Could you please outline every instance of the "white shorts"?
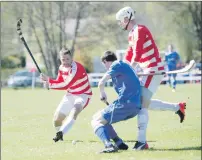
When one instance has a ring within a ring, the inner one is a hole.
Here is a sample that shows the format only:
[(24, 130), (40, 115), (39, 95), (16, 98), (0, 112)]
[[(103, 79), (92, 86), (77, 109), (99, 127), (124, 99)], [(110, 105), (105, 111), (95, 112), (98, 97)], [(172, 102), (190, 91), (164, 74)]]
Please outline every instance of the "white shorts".
[(159, 75), (155, 76), (144, 76), (140, 78), (141, 87), (142, 95), (142, 107), (144, 107), (148, 108), (150, 103), (150, 101), (153, 95), (157, 90), (161, 82), (161, 80), (163, 77), (162, 75)]
[(84, 109), (88, 104), (90, 99), (90, 96), (85, 94), (78, 95), (68, 94), (67, 94), (65, 95), (64, 96), (57, 108), (55, 113), (61, 113), (67, 116), (70, 112), (71, 110), (74, 106), (74, 105), (78, 103), (82, 105)]
[(140, 81), (141, 85), (142, 86), (146, 88), (154, 94), (157, 90), (164, 76), (162, 75), (156, 75), (154, 76), (150, 75), (148, 76), (144, 76), (140, 77)]

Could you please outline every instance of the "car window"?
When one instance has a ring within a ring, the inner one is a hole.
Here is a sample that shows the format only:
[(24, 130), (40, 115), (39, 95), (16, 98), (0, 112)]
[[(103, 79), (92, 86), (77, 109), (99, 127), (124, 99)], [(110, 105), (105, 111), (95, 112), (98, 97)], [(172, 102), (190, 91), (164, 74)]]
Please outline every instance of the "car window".
[(26, 76), (31, 77), (32, 75), (32, 73), (27, 71), (20, 71), (18, 72), (17, 72), (13, 75), (16, 76)]

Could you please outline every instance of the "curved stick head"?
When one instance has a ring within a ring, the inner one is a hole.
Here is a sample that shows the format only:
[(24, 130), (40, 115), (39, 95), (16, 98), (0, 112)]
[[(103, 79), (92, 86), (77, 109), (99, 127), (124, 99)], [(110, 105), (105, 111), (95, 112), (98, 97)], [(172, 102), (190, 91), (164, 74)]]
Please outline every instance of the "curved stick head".
[(191, 66), (194, 66), (195, 64), (195, 60), (191, 60), (190, 63)]
[(19, 19), (17, 23), (17, 26), (20, 26), (22, 22), (22, 19)]
[(195, 66), (196, 63), (195, 60), (191, 60), (188, 66), (189, 66), (189, 70), (192, 70)]

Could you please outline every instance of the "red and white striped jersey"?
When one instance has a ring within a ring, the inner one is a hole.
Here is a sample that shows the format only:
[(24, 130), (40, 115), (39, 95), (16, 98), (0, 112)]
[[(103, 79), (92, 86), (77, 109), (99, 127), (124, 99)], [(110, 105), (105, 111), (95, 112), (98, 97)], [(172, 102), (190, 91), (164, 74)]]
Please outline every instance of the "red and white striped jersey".
[(143, 25), (135, 25), (131, 31), (130, 30), (128, 38), (129, 46), (127, 52), (125, 56), (125, 59), (130, 62), (137, 62), (142, 69), (144, 73), (163, 71), (164, 69), (164, 64), (165, 63), (161, 62), (161, 58), (159, 55), (159, 53), (157, 47), (151, 34), (147, 27), (146, 27)]
[(80, 63), (73, 61), (71, 67), (67, 68), (61, 65), (59, 68), (58, 73), (58, 75), (56, 80), (49, 78), (49, 88), (53, 89), (62, 90), (67, 90), (68, 93), (75, 94), (84, 94), (89, 95), (89, 98), (92, 94), (92, 92), (88, 78), (88, 76), (85, 69)]

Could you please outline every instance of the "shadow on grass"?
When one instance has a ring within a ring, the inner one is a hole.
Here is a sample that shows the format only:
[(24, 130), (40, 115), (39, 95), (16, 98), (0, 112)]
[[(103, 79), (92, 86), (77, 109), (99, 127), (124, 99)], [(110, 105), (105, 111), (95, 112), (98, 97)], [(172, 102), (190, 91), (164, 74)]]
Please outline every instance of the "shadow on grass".
[[(128, 142), (136, 143), (138, 141), (136, 140), (125, 140), (123, 141), (127, 143)], [(146, 141), (149, 142), (156, 142), (158, 141), (154, 141), (150, 140), (152, 141)]]
[[(72, 141), (77, 141), (75, 142), (82, 143), (84, 142), (87, 143), (85, 142), (90, 143), (97, 143), (102, 141), (96, 140), (83, 140), (85, 141), (81, 140), (63, 140), (68, 143), (72, 143)], [(125, 143), (129, 143), (128, 142), (132, 143), (136, 143), (136, 140), (124, 140)], [(150, 142), (157, 142), (155, 141), (147, 141)]]
[(191, 147), (177, 148), (163, 149), (153, 148), (151, 148), (147, 151), (180, 151), (193, 150), (202, 150), (202, 146), (198, 146), (196, 147)]

